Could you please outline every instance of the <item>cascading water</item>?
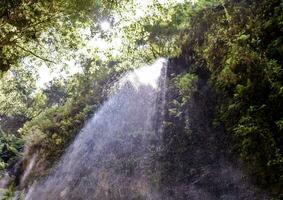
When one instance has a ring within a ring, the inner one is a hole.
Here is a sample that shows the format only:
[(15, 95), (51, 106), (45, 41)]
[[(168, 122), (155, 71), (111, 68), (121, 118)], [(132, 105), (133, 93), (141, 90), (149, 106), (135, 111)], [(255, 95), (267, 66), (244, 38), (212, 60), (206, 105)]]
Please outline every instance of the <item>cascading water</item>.
[(163, 115), (163, 111), (160, 111), (165, 104), (165, 97), (166, 63), (165, 59), (159, 59), (155, 64), (140, 68), (124, 76), (117, 84), (118, 88), (113, 93), (109, 99), (92, 118), (88, 122), (78, 135), (74, 142), (68, 149), (58, 164), (47, 178), (33, 185), (26, 196), (26, 200), (88, 200), (99, 199), (103, 200), (124, 199), (160, 199), (158, 189), (159, 170), (157, 165), (153, 165), (153, 155), (161, 141), (160, 128), (160, 119)]

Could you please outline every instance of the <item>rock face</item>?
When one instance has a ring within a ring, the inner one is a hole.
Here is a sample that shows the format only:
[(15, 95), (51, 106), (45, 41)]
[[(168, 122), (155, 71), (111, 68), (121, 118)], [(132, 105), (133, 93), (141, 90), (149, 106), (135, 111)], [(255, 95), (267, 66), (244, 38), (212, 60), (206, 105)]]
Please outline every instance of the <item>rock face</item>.
[[(220, 128), (213, 128), (213, 120), (215, 116), (216, 101), (217, 97), (214, 91), (208, 84), (206, 80), (208, 76), (205, 72), (198, 72), (199, 79), (197, 85), (197, 91), (193, 93), (188, 102), (180, 108), (182, 114), (178, 117), (170, 114), (169, 109), (176, 109), (176, 105), (171, 102), (180, 99), (180, 97), (174, 88), (169, 86), (167, 90), (165, 120), (168, 125), (164, 130), (163, 152), (161, 157), (162, 167), (162, 188), (163, 199), (180, 199), (201, 200), (199, 199), (211, 200), (228, 199), (226, 200), (263, 199), (269, 199), (262, 192), (252, 185), (248, 177), (246, 177), (237, 161), (233, 156), (231, 152), (232, 147), (229, 144), (230, 137)], [(179, 58), (170, 60), (168, 71), (168, 77), (170, 80), (174, 76), (183, 72), (189, 68), (184, 58)]]

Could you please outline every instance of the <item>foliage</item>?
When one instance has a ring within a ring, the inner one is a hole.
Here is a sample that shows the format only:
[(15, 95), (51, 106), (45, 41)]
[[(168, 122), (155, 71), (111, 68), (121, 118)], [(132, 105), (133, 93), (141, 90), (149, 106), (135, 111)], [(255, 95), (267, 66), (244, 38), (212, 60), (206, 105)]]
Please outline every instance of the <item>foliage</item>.
[(184, 105), (189, 99), (194, 92), (196, 92), (197, 88), (196, 86), (197, 80), (197, 76), (191, 73), (183, 73), (185, 74), (180, 74), (176, 76), (173, 78), (173, 82), (176, 88), (178, 89), (179, 93), (182, 97), (182, 104)]
[(66, 100), (68, 96), (68, 94), (65, 88), (66, 82), (66, 80), (55, 79), (50, 82), (48, 87), (43, 89), (43, 93), (46, 97), (46, 103), (47, 107), (56, 106), (62, 105)]
[(103, 91), (107, 83), (107, 79), (111, 77), (111, 70), (101, 67), (99, 71), (92, 71), (93, 67), (91, 64), (86, 64), (90, 67), (82, 74), (78, 74), (67, 82), (65, 86), (67, 91), (70, 96), (64, 102), (54, 104), (50, 107), (41, 112), (38, 116), (34, 117), (31, 121), (27, 122), (20, 131), (25, 140), (25, 148), (26, 150), (24, 158), (27, 160), (35, 154), (37, 154), (39, 158), (37, 164), (34, 168), (34, 173), (38, 175), (44, 175), (47, 171), (58, 159), (72, 140), (82, 127), (85, 121), (100, 105), (104, 98)]
[(127, 55), (127, 59), (134, 63), (136, 61), (148, 63), (159, 57), (165, 57), (176, 56), (180, 54), (180, 48), (183, 41), (185, 40), (182, 34), (188, 26), (188, 19), (191, 14), (191, 3), (179, 4), (173, 0), (163, 1), (156, 1), (158, 0), (143, 2), (133, 0), (122, 2), (114, 9), (112, 16), (114, 19), (114, 26), (115, 30), (112, 37), (117, 37), (121, 39), (123, 44), (121, 48), (123, 56)]
[(36, 115), (36, 98), (40, 98), (40, 94), (35, 94), (36, 87), (34, 71), (28, 68), (24, 69), (20, 68), (17, 68), (4, 75), (0, 81), (0, 113), (3, 115), (10, 116), (21, 115), (29, 118)]
[(1, 129), (1, 126), (0, 128), (0, 171), (4, 169), (10, 165), (15, 163), (20, 156), (24, 145), (24, 140), (19, 136), (18, 136), (11, 134), (4, 133)]
[(13, 186), (10, 186), (5, 192), (3, 196), (3, 200), (9, 200), (13, 199), (14, 195), (14, 191), (12, 190), (14, 190)]
[(55, 62), (56, 55), (66, 49), (73, 49), (78, 47), (80, 43), (79, 40), (80, 37), (77, 31), (78, 27), (83, 27), (91, 22), (89, 13), (96, 7), (96, 2), (89, 0), (78, 1), (70, 0), (66, 1), (56, 0), (47, 1), (41, 0), (34, 0), (30, 1), (20, 0), (3, 0), (0, 4), (0, 61), (0, 72), (7, 71), (10, 67), (18, 64), (19, 59), (29, 55), (35, 58), (39, 59), (48, 64)]
[(226, 129), (233, 137), (232, 143), (235, 151), (244, 162), (248, 171), (256, 177), (259, 184), (266, 187), (272, 188), (274, 193), (282, 191), (283, 179), (283, 162), (282, 123), (283, 111), (282, 104), (283, 100), (282, 91), (283, 84), (282, 75), (282, 21), (283, 17), (282, 13), (282, 2), (278, 0), (256, 2), (248, 1), (231, 1), (203, 9), (198, 10), (191, 19), (191, 29), (187, 31), (188, 37), (188, 41), (183, 47), (182, 57), (187, 57), (187, 62), (199, 76), (203, 76), (205, 70), (210, 73), (209, 82), (213, 85), (220, 95), (218, 101), (219, 111), (218, 120), (224, 124)]

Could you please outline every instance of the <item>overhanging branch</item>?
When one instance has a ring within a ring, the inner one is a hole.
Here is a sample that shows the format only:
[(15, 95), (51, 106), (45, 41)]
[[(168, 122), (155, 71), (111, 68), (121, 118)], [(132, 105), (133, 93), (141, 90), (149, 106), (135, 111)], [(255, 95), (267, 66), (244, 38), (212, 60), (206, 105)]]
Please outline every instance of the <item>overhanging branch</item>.
[(24, 48), (24, 47), (19, 46), (21, 45), (16, 44), (15, 45), (24, 51), (29, 53), (38, 58), (44, 61), (56, 64), (55, 62), (41, 56), (40, 56), (29, 50)]

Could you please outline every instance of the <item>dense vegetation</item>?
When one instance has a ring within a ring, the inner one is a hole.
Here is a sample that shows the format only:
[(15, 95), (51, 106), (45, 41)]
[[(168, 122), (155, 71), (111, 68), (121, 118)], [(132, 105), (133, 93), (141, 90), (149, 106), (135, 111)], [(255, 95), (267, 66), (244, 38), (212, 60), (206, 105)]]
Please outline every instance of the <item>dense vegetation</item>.
[(257, 178), (257, 183), (265, 187), (269, 187), (273, 189), (275, 193), (282, 191), (283, 158), (282, 155), (282, 121), (283, 111), (282, 104), (283, 100), (282, 91), (283, 82), (282, 75), (282, 54), (283, 56), (282, 25), (283, 13), (282, 1), (261, 1), (260, 2), (238, 1), (231, 2), (226, 4), (225, 8), (217, 7), (200, 11), (192, 20), (192, 29), (188, 33), (188, 43), (183, 48), (183, 52), (182, 56), (187, 59), (193, 73), (203, 75), (203, 70), (209, 74), (209, 81), (219, 94), (217, 102), (218, 106), (218, 116), (214, 124), (224, 125), (226, 131), (231, 134), (233, 149), (244, 162), (247, 169), (252, 175)]
[[(170, 102), (170, 116), (165, 123), (169, 132), (185, 142), (181, 144), (176, 143), (174, 153), (188, 153), (189, 137), (180, 134), (180, 127), (171, 125), (177, 118), (181, 121), (178, 125), (186, 127), (186, 117), (182, 118), (192, 96), (198, 94), (198, 79), (204, 80), (212, 89), (215, 95), (212, 103), (215, 108), (215, 114), (211, 116), (215, 129), (222, 127), (228, 136), (231, 153), (243, 163), (244, 167), (257, 185), (279, 197), (283, 190), (283, 76), (282, 72), (283, 58), (283, 4), (281, 0), (264, 0), (260, 1), (240, 0), (200, 0), (194, 4), (190, 2), (178, 3), (172, 0), (164, 1), (151, 1), (144, 7), (137, 1), (94, 1), (54, 0), (50, 1), (36, 0), (2, 0), (0, 4), (0, 109), (0, 175), (8, 170), (12, 176), (17, 176), (13, 171), (16, 165), (19, 171), (25, 169), (30, 158), (36, 153), (39, 158), (30, 179), (39, 175), (45, 175), (89, 117), (107, 97), (106, 90), (110, 83), (117, 78), (119, 74), (161, 56), (182, 59), (181, 69), (177, 68), (169, 76), (169, 87), (176, 92), (174, 101)], [(69, 76), (56, 78), (43, 87), (37, 86), (40, 75), (38, 71), (46, 66), (52, 69), (59, 69), (64, 72), (73, 67), (65, 61), (72, 59), (80, 63), (81, 71)], [(105, 30), (100, 25), (103, 20), (109, 21), (112, 30)], [(184, 129), (184, 135), (191, 130)], [(22, 165), (15, 164), (21, 160)]]

